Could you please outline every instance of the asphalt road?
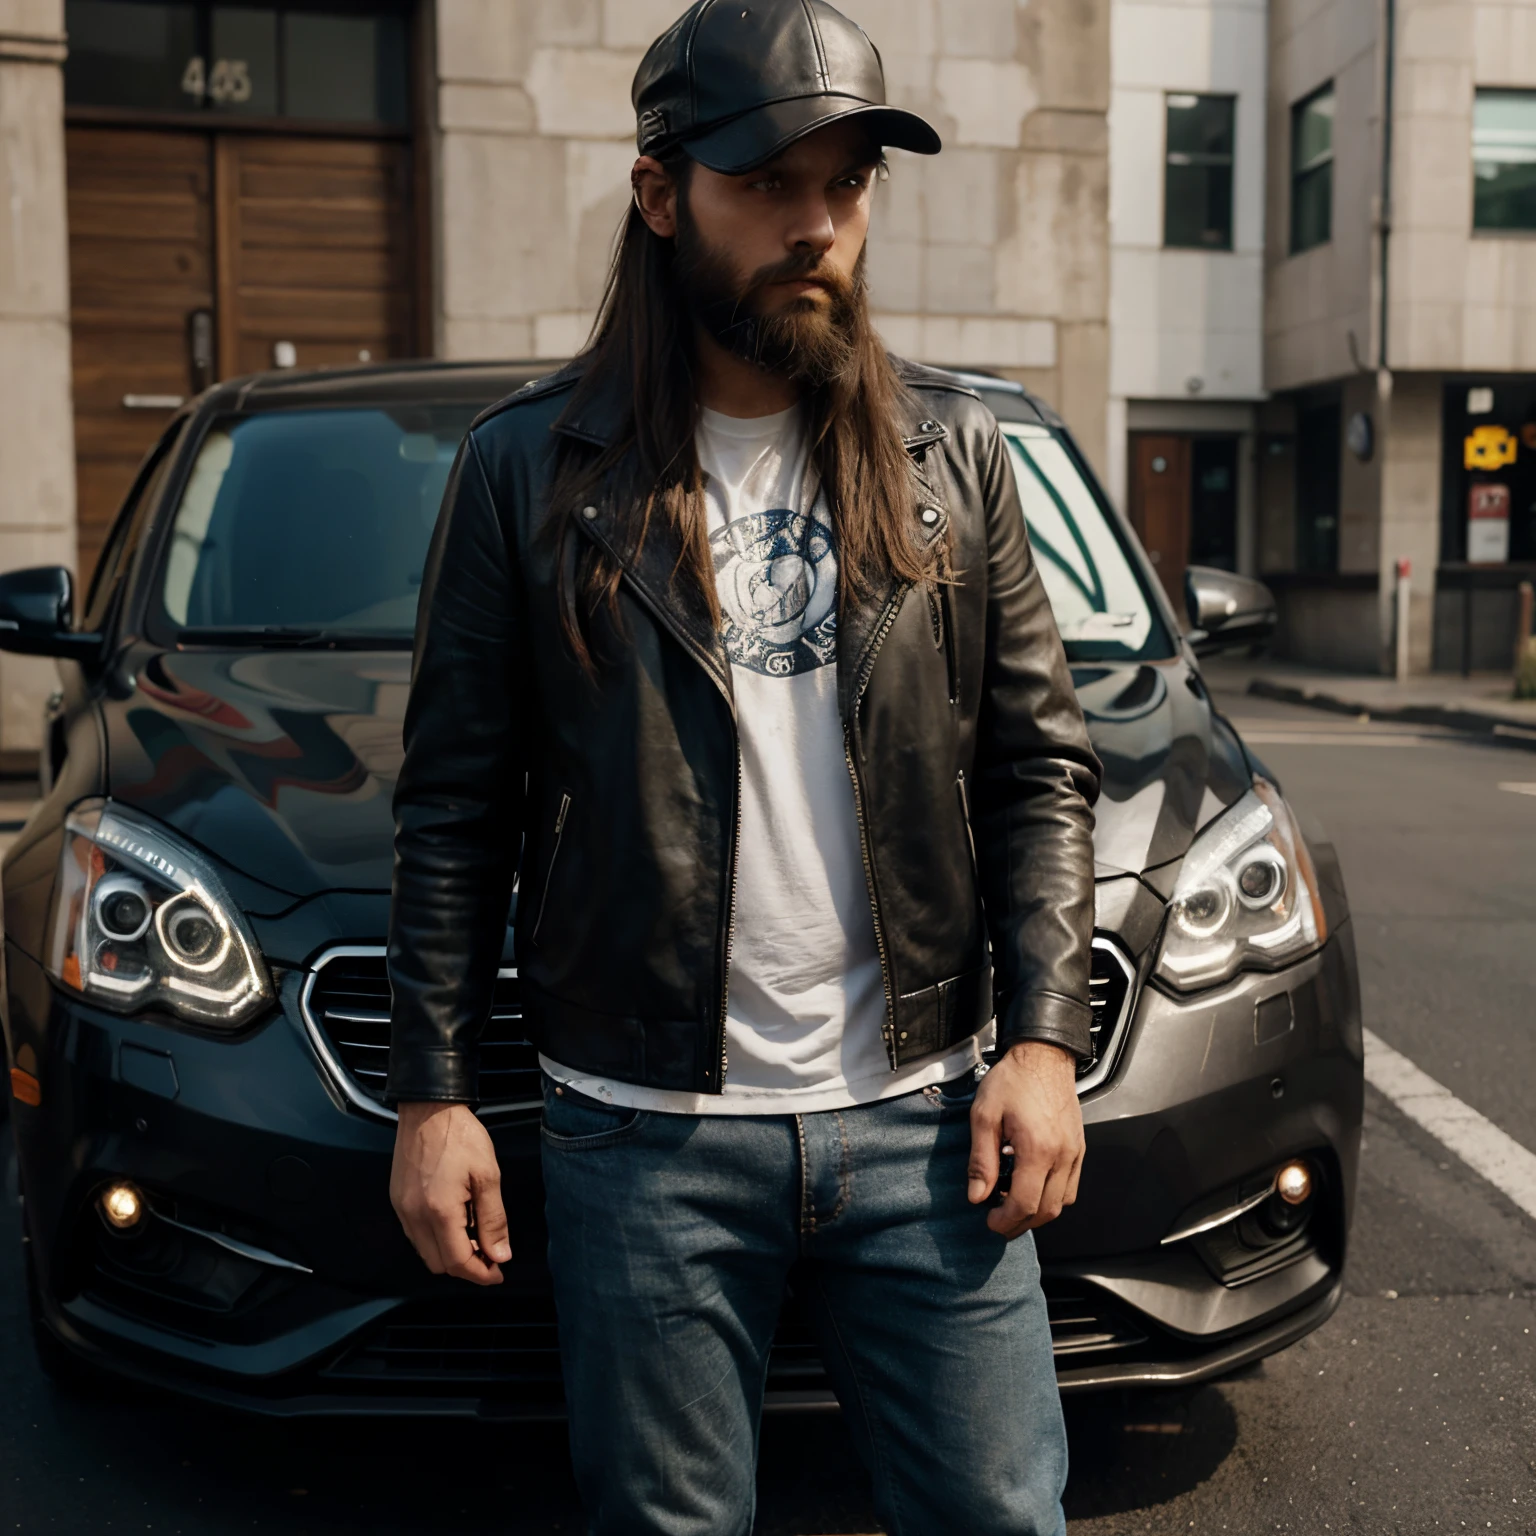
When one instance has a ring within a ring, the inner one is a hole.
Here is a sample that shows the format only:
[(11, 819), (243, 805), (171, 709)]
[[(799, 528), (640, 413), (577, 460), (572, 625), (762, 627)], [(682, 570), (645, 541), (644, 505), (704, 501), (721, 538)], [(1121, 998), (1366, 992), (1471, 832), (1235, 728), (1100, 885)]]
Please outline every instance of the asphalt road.
[[(1234, 1378), (1190, 1392), (1117, 1395), (1068, 1403), (1073, 1468), (1067, 1503), (1072, 1536), (1199, 1532), (1394, 1533), (1488, 1530), (1536, 1535), (1536, 1224), (1372, 1091), (1347, 1297), (1333, 1320), (1308, 1340)], [(1528, 1148), (1536, 1149), (1536, 857), (1536, 796), (1498, 788), (1501, 783), (1536, 783), (1536, 755), (1233, 696), (1221, 700), (1300, 806), (1324, 819), (1340, 845), (1356, 924), (1368, 1026)], [(248, 1421), (126, 1390), (81, 1399), (61, 1394), (40, 1377), (27, 1349), (19, 1248), (7, 1232), (0, 1240), (0, 1531), (233, 1533), (262, 1529), (297, 1533), (499, 1531), (529, 1536), (582, 1530), (558, 1431), (542, 1428), (366, 1423), (294, 1426)], [(760, 1474), (762, 1536), (877, 1530), (846, 1436), (834, 1416), (765, 1425)], [(6, 1204), (14, 1207), (14, 1173), (3, 1146)]]

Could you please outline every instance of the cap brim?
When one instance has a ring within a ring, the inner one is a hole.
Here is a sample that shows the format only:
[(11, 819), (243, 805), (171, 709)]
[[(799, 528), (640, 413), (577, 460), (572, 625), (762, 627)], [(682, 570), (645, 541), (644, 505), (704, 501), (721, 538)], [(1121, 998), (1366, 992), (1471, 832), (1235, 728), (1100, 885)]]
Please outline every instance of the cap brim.
[(771, 160), (795, 141), (831, 123), (859, 120), (877, 144), (927, 155), (939, 153), (943, 144), (938, 134), (922, 117), (904, 109), (855, 101), (849, 97), (816, 96), (789, 99), (755, 108), (726, 123), (682, 142), (681, 147), (697, 162), (723, 175), (740, 175)]

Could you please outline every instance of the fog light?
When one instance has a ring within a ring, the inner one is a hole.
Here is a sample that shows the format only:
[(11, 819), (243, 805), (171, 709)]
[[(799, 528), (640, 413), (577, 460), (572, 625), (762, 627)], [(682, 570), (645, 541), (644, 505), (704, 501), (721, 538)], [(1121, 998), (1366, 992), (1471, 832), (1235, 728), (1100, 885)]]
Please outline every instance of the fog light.
[(1276, 1176), (1275, 1190), (1282, 1201), (1291, 1206), (1298, 1206), (1310, 1199), (1313, 1189), (1312, 1173), (1306, 1162), (1298, 1160), (1284, 1165)]
[(104, 1220), (114, 1229), (122, 1231), (130, 1230), (138, 1225), (144, 1215), (144, 1200), (139, 1190), (133, 1184), (124, 1182), (108, 1186), (99, 1196), (98, 1205)]

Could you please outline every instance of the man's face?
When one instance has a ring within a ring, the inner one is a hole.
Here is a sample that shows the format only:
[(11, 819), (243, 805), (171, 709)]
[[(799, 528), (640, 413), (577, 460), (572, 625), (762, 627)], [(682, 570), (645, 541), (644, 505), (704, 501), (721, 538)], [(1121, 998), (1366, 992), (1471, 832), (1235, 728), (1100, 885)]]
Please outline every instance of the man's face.
[(685, 296), (702, 324), (724, 345), (774, 370), (812, 383), (840, 365), (857, 309), (860, 264), (866, 241), (878, 154), (856, 123), (832, 124), (800, 140), (768, 164), (740, 176), (727, 176), (694, 165), (677, 212), (678, 274)]

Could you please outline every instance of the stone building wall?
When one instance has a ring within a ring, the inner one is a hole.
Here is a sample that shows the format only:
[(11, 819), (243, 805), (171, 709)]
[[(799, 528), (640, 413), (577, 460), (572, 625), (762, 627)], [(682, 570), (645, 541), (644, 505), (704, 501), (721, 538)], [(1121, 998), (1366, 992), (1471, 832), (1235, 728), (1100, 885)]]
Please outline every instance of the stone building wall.
[[(64, 57), (62, 0), (0, 0), (0, 215), (6, 230), (0, 242), (0, 570), (74, 562), (74, 479), (61, 61)], [(58, 679), (53, 661), (0, 653), (0, 760), (35, 751), (41, 742), (41, 704)]]
[(1526, 232), (1473, 231), (1472, 107), (1476, 87), (1536, 88), (1536, 14), (1529, 3), (1499, 3), (1495, 0), (1400, 0), (1396, 94), (1390, 288), (1390, 356), (1392, 367), (1454, 371), (1536, 371), (1536, 245)]
[[(1063, 412), (1095, 462), (1103, 463), (1107, 390), (1107, 210), (1108, 0), (845, 0), (844, 10), (865, 27), (883, 54), (891, 100), (927, 115), (945, 139), (945, 153), (933, 160), (892, 152), (892, 177), (880, 190), (870, 253), (872, 290), (883, 334), (894, 349), (925, 361), (990, 368), (1031, 385)], [(598, 300), (614, 233), (626, 206), (635, 143), (629, 84), (644, 49), (681, 12), (683, 0), (436, 0), (434, 124), (437, 351), (446, 357), (563, 357), (582, 345)]]
[[(1266, 232), (1265, 385), (1273, 391), (1344, 376), (1376, 358), (1375, 214), (1379, 206), (1381, 101), (1380, 6), (1375, 0), (1270, 0), (1270, 31)], [(1335, 87), (1331, 239), (1302, 253), (1290, 253), (1291, 107), (1331, 79)]]

